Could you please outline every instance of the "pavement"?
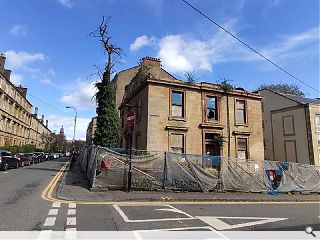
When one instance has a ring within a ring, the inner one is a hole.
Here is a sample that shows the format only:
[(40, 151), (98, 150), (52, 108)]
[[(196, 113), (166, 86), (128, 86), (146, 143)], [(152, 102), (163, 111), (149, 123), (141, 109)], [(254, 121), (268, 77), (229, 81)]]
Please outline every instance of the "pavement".
[(130, 193), (123, 191), (90, 191), (90, 185), (85, 175), (82, 171), (79, 164), (76, 164), (74, 172), (66, 171), (60, 181), (56, 189), (55, 196), (57, 199), (70, 201), (99, 202), (123, 202), (127, 201), (148, 202), (217, 202), (221, 201), (240, 202), (320, 202), (320, 194), (316, 194), (312, 193), (308, 195), (298, 193), (292, 194), (286, 194), (280, 193), (277, 195), (269, 195), (266, 193), (253, 193), (231, 192), (210, 192), (206, 193), (198, 192), (184, 192), (162, 191), (131, 191)]

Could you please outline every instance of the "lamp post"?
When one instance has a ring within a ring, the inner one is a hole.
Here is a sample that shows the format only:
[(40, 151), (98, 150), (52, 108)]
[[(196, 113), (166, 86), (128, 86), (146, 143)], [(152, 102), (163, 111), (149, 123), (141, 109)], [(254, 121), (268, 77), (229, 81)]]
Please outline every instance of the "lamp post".
[(76, 108), (69, 106), (65, 107), (68, 109), (73, 109), (75, 111), (74, 126), (73, 142), (74, 144), (75, 138), (76, 124), (77, 116), (77, 112)]

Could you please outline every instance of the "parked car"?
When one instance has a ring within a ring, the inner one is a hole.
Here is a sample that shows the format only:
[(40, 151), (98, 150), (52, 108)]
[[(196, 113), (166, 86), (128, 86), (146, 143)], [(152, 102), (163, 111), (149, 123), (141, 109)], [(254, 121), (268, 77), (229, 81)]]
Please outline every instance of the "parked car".
[(33, 155), (34, 161), (35, 163), (39, 163), (44, 161), (43, 156), (43, 152), (34, 152)]
[(12, 167), (14, 168), (18, 168), (19, 166), (19, 159), (11, 154), (11, 152), (4, 150), (0, 150), (0, 166), (1, 170), (5, 171)]
[(20, 162), (20, 166), (24, 166), (28, 165), (29, 166), (34, 163), (33, 154), (27, 153), (21, 153), (20, 155), (19, 153)]

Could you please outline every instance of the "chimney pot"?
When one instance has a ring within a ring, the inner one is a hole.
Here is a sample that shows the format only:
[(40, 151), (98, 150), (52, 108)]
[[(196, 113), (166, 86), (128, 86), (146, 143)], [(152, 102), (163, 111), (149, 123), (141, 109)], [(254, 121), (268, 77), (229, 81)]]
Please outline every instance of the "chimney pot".
[(48, 129), (48, 120), (46, 120), (46, 126)]
[(38, 114), (38, 107), (35, 107), (34, 115), (37, 116)]

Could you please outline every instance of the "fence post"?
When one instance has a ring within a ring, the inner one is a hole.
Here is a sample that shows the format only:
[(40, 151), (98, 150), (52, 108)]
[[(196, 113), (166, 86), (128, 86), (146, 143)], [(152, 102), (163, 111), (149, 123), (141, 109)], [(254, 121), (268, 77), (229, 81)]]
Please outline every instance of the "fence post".
[(166, 189), (167, 175), (167, 152), (164, 152), (165, 156), (164, 157), (164, 163), (163, 178), (163, 187), (161, 188)]

